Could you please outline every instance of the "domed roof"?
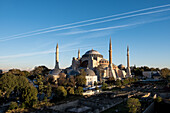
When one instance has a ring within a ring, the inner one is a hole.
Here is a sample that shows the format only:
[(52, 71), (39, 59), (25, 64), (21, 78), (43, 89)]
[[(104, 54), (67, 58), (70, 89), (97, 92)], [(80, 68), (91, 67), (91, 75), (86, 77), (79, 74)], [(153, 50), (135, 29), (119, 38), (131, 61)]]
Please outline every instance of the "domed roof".
[(85, 71), (87, 76), (95, 76), (95, 75), (94, 71), (88, 68), (84, 69), (84, 71)]
[(92, 57), (91, 56), (99, 57), (103, 58), (103, 54), (102, 56), (98, 51), (92, 49), (92, 50), (87, 51), (82, 57), (90, 57), (88, 56)]
[(102, 59), (98, 62), (104, 62), (104, 61), (108, 63), (110, 62), (108, 60), (103, 58), (104, 59)]
[(73, 75), (76, 76), (81, 74), (77, 71), (75, 70), (74, 70), (73, 70), (69, 72), (69, 75)]
[(50, 70), (50, 75), (59, 75), (59, 73), (63, 70), (59, 69), (56, 68), (54, 69), (51, 71)]
[(100, 55), (101, 54), (97, 51), (92, 49), (92, 50), (87, 51), (85, 54), (86, 55), (92, 54), (96, 54)]
[(124, 69), (126, 67), (122, 64), (121, 64), (117, 67), (120, 69)]

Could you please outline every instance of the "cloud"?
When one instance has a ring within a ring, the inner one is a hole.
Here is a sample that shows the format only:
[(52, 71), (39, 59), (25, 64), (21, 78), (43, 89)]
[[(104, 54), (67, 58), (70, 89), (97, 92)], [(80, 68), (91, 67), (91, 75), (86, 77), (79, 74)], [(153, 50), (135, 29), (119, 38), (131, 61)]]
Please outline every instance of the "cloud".
[[(30, 53), (26, 53), (13, 55), (4, 56), (0, 56), (0, 59), (6, 59), (15, 58), (26, 57), (39, 55), (46, 54), (55, 53), (55, 50), (48, 50), (46, 51), (42, 51)], [(59, 53), (67, 52), (71, 51), (78, 50), (77, 48), (82, 49), (88, 49), (94, 46), (83, 46), (85, 47), (81, 46), (83, 47), (78, 47), (70, 49), (65, 49), (64, 51), (64, 49), (60, 51), (59, 49)], [(95, 48), (102, 47), (104, 46), (95, 46)]]
[(83, 30), (74, 32), (70, 32), (58, 34), (61, 35), (71, 35), (85, 33), (93, 32), (107, 30), (111, 29), (115, 29), (124, 28), (137, 25), (149, 23), (160, 21), (170, 19), (170, 17), (165, 17), (163, 18), (155, 19), (147, 21), (138, 22), (130, 24), (127, 24), (115, 26), (106, 27), (94, 29), (87, 30)]
[[(129, 15), (115, 18), (103, 20), (101, 21), (93, 22), (84, 24), (80, 24), (80, 23), (88, 22), (92, 20), (94, 21), (95, 20), (105, 19), (106, 18), (104, 17), (99, 18), (83, 21), (78, 22), (75, 24), (79, 24), (81, 25), (78, 25), (66, 27), (65, 26), (71, 25), (75, 25), (72, 23), (65, 25), (61, 25), (60, 27), (62, 26), (63, 28), (54, 29), (50, 30), (46, 29), (41, 30), (37, 30), (41, 32), (34, 32), (36, 33), (32, 32), (34, 33), (30, 32), (33, 34), (19, 35), (13, 36), (5, 38), (1, 38), (0, 41), (6, 41), (15, 39), (27, 37), (37, 35), (51, 32), (63, 30), (75, 28), (86, 26), (97, 24), (106, 22), (110, 22), (111, 21), (123, 19), (133, 17), (145, 15), (157, 13), (168, 11), (170, 10), (170, 8), (165, 8), (167, 9), (164, 9), (153, 11), (141, 13)], [(141, 10), (132, 11), (131, 13), (129, 12), (122, 14), (117, 14), (115, 17), (118, 16), (121, 16), (122, 15), (134, 13), (147, 10), (150, 9), (154, 9), (154, 7), (150, 7), (152, 8), (141, 9)], [(170, 6), (170, 4), (162, 6), (155, 7), (157, 8)], [(109, 16), (105, 17), (107, 18), (108, 17), (110, 18), (110, 17), (114, 17), (112, 14), (112, 16), (109, 17)], [(44, 31), (45, 30), (47, 31)]]
[[(97, 18), (87, 20), (76, 22), (71, 23), (62, 25), (54, 26), (45, 28), (32, 31), (28, 32), (15, 35), (6, 37), (7, 38), (17, 37), (22, 35), (31, 34), (29, 33), (34, 33), (46, 30), (57, 28), (64, 27), (72, 25), (81, 24), (82, 23), (94, 21), (108, 18), (119, 16), (130, 14), (131, 14), (143, 11), (151, 10), (161, 8), (169, 7), (170, 5), (170, 4), (166, 4), (166, 5), (157, 6), (148, 8), (146, 8), (138, 10), (127, 12), (124, 13), (111, 15)], [(0, 38), (0, 39), (4, 39), (5, 38)]]

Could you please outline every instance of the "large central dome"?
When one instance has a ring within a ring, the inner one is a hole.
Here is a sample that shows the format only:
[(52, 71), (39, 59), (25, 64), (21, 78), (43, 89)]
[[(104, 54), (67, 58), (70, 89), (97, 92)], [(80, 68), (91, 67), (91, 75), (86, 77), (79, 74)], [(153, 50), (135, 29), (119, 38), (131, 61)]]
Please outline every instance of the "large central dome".
[(94, 50), (90, 50), (85, 53), (86, 55), (93, 54), (100, 54), (98, 51)]
[(84, 57), (94, 56), (97, 57), (102, 57), (103, 59), (103, 55), (102, 55), (97, 51), (92, 49), (92, 50), (87, 51), (83, 56)]

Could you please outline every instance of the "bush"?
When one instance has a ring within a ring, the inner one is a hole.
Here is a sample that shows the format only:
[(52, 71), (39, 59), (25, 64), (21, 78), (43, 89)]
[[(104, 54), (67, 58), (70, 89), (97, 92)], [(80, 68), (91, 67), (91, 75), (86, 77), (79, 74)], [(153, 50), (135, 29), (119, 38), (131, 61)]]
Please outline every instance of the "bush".
[(15, 102), (11, 102), (9, 108), (10, 110), (15, 109), (19, 108), (18, 107), (18, 104)]
[(135, 113), (140, 110), (141, 104), (139, 101), (139, 99), (133, 98), (129, 98), (127, 102), (127, 107), (129, 108), (129, 112)]
[(63, 86), (58, 86), (57, 89), (57, 95), (59, 96), (66, 97), (67, 96), (67, 92)]
[(83, 91), (83, 87), (81, 87), (79, 86), (75, 91), (76, 94), (78, 95), (82, 95)]
[(101, 89), (102, 87), (102, 90), (106, 90), (108, 85), (107, 84), (103, 82), (102, 85)]
[(74, 95), (74, 88), (70, 88), (68, 92), (70, 95)]
[(25, 108), (26, 107), (25, 103), (22, 103), (20, 107), (21, 108)]
[(120, 87), (122, 84), (120, 80), (118, 80), (120, 79), (116, 80), (115, 85), (116, 83), (116, 86)]
[(159, 95), (156, 99), (156, 100), (159, 104), (162, 100), (162, 99)]

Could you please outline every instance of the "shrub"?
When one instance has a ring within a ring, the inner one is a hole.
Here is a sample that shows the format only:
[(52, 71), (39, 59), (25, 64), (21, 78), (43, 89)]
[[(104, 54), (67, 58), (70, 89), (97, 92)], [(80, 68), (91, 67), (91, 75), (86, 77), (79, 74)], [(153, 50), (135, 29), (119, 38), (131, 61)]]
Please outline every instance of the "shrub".
[(78, 95), (82, 95), (83, 91), (83, 87), (79, 86), (75, 91), (76, 94)]
[(59, 96), (66, 97), (67, 96), (67, 92), (63, 86), (58, 86), (57, 89), (57, 95)]
[(15, 109), (19, 108), (18, 107), (18, 104), (15, 102), (11, 102), (9, 108), (10, 110)]
[(129, 98), (127, 102), (127, 107), (129, 108), (129, 112), (135, 113), (140, 110), (141, 104), (139, 101), (139, 99), (133, 98)]

